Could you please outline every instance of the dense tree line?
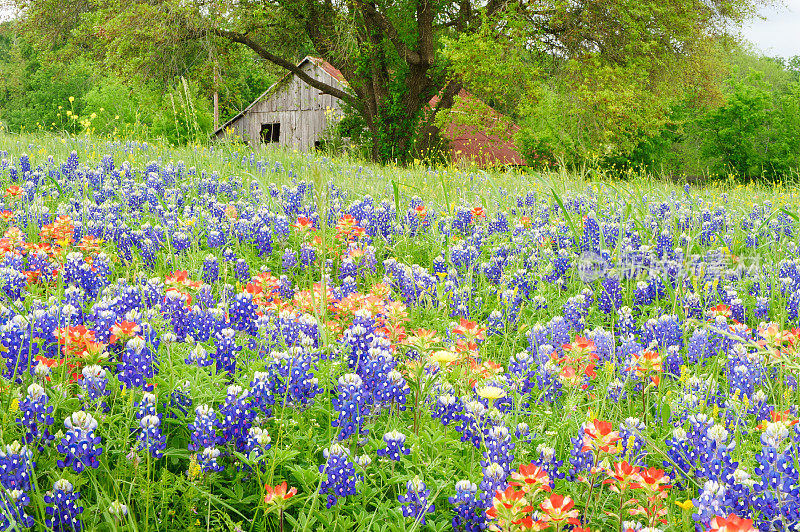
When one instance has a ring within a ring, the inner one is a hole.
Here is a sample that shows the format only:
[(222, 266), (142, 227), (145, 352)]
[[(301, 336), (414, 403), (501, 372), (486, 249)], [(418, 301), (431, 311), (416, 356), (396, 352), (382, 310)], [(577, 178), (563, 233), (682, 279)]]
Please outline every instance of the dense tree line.
[(213, 126), (212, 93), (218, 93), (220, 124), (233, 116), (277, 79), (278, 69), (265, 67), (250, 54), (234, 48), (216, 56), (216, 61), (209, 63), (207, 51), (199, 47), (194, 53), (186, 53), (181, 63), (159, 73), (142, 70), (126, 72), (115, 70), (92, 54), (84, 54), (73, 48), (50, 49), (39, 46), (17, 21), (0, 23), (0, 121), (10, 131), (66, 131), (72, 133), (90, 132), (105, 135), (162, 137), (175, 144), (206, 140)]

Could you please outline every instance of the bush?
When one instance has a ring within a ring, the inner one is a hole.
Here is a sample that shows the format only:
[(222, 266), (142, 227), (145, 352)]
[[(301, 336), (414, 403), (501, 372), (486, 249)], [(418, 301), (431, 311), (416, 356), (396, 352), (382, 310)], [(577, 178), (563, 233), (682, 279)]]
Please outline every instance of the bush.
[(776, 91), (772, 84), (764, 80), (761, 72), (752, 71), (744, 81), (730, 80), (732, 91), (724, 105), (708, 113), (700, 122), (704, 130), (703, 154), (709, 158), (713, 169), (719, 172), (729, 172), (746, 179), (762, 176), (774, 178), (791, 172), (798, 164), (798, 151), (800, 147), (800, 84), (794, 82), (782, 91)]

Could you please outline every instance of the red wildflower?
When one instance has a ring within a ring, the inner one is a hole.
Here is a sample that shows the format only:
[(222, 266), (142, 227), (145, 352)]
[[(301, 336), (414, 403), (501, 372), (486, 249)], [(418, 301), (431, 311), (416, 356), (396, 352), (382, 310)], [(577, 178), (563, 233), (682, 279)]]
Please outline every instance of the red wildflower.
[(189, 277), (187, 271), (183, 270), (173, 271), (173, 273), (165, 278), (165, 285), (177, 289), (196, 289), (201, 287), (203, 283), (196, 281), (192, 281)]
[(550, 479), (548, 473), (539, 466), (533, 463), (520, 465), (518, 471), (512, 472), (511, 475), (512, 481), (509, 485), (519, 487), (527, 494), (531, 493), (535, 494), (542, 490), (548, 492), (551, 490), (550, 485)]
[(724, 304), (720, 304), (709, 308), (707, 312), (711, 317), (722, 316), (728, 318), (732, 316), (732, 312), (729, 306)]
[(302, 216), (298, 216), (297, 221), (291, 226), (303, 233), (308, 232), (316, 230), (315, 229), (313, 221), (306, 217)]
[(263, 501), (268, 505), (278, 504), (279, 505), (292, 497), (297, 493), (297, 489), (293, 487), (287, 490), (288, 486), (286, 480), (280, 484), (273, 487), (268, 485), (265, 485), (266, 494)]
[(564, 523), (568, 524), (579, 525), (580, 521), (577, 519), (580, 514), (579, 510), (571, 510), (574, 506), (574, 501), (569, 497), (557, 493), (553, 493), (541, 503), (540, 507), (544, 514), (540, 514), (540, 522), (560, 524)]
[(485, 210), (482, 206), (478, 206), (471, 209), (471, 221), (475, 221), (476, 219), (483, 218), (487, 215)]
[(529, 505), (524, 492), (515, 490), (514, 486), (509, 486), (503, 492), (496, 490), (492, 503), (492, 507), (487, 510), (486, 515), (491, 519), (498, 521), (497, 525), (503, 530), (511, 530), (513, 525), (517, 525), (526, 528), (530, 528), (533, 524), (531, 513), (533, 512), (533, 506)]
[(660, 379), (660, 374), (663, 370), (662, 357), (657, 351), (642, 351), (638, 356), (634, 356), (633, 362), (627, 370), (632, 372), (639, 377), (649, 376), (653, 384), (658, 386)]
[(16, 185), (11, 185), (5, 190), (4, 197), (8, 198), (9, 197), (15, 198), (21, 196), (24, 191), (20, 186)]
[(725, 517), (717, 516), (711, 519), (708, 532), (754, 532), (753, 521), (750, 519), (744, 519), (732, 513)]
[(624, 491), (634, 486), (638, 486), (641, 481), (641, 476), (639, 475), (640, 467), (631, 465), (626, 461), (615, 462), (612, 470), (609, 471), (610, 478), (604, 480), (604, 484), (612, 484), (610, 489), (617, 493)]
[(122, 322), (118, 322), (111, 326), (110, 331), (109, 343), (113, 344), (120, 340), (122, 340), (123, 345), (128, 340), (138, 335), (141, 331), (141, 327), (135, 322), (124, 321)]
[(617, 442), (621, 439), (617, 431), (612, 431), (612, 426), (611, 422), (594, 419), (584, 427), (582, 452), (592, 451), (593, 452), (601, 452), (611, 454), (615, 454), (619, 451)]

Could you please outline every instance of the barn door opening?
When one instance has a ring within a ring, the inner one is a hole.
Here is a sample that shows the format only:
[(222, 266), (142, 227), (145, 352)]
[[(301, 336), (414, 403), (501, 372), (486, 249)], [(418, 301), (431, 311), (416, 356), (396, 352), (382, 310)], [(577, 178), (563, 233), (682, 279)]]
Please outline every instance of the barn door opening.
[(280, 123), (270, 123), (268, 124), (262, 124), (260, 132), (261, 142), (266, 144), (271, 143), (278, 143), (280, 140)]

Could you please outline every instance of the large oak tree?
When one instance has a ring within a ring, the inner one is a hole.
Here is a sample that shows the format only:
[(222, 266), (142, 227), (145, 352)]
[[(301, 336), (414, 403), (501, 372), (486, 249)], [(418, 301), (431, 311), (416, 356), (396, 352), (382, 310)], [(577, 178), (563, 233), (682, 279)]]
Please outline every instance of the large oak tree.
[[(451, 107), (458, 90), (465, 86), (492, 97), (487, 87), (523, 88), (530, 80), (521, 78), (554, 76), (551, 65), (568, 65), (568, 74), (591, 86), (593, 76), (610, 76), (609, 72), (625, 72), (638, 80), (663, 77), (665, 65), (693, 65), (680, 71), (683, 77), (702, 78), (702, 62), (695, 61), (705, 48), (697, 44), (722, 34), (753, 13), (755, 0), (74, 0), (16, 0), (28, 28), (46, 45), (78, 53), (90, 53), (116, 70), (150, 74), (167, 72), (185, 47), (206, 46), (211, 54), (233, 43), (249, 48), (264, 61), (296, 75), (320, 91), (341, 98), (362, 120), (370, 135), (373, 159), (407, 161), (417, 141), (432, 138), (437, 110)], [(321, 56), (341, 71), (350, 88), (345, 91), (313, 79), (296, 67), (297, 60), (308, 53)], [(432, 96), (441, 95), (433, 112), (425, 111)], [(524, 97), (525, 90), (505, 90), (505, 96)], [(496, 100), (514, 110), (518, 103)], [(684, 79), (675, 79), (676, 90)]]

